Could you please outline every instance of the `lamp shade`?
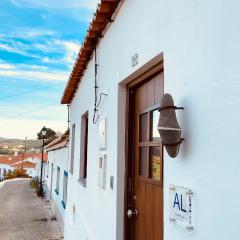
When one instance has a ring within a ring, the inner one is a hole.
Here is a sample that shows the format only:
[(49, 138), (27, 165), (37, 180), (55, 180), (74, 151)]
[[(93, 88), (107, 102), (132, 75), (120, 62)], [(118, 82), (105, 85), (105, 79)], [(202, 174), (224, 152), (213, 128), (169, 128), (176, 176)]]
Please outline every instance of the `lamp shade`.
[(46, 129), (45, 125), (41, 131), (42, 136), (46, 136), (47, 132), (47, 127)]
[(172, 96), (169, 94), (164, 94), (161, 101), (160, 108), (160, 116), (158, 126), (158, 130), (160, 135), (163, 142), (163, 144), (167, 152), (170, 157), (175, 158), (178, 154), (180, 146), (181, 140), (181, 129), (178, 123), (175, 111), (178, 108), (174, 106), (174, 102)]

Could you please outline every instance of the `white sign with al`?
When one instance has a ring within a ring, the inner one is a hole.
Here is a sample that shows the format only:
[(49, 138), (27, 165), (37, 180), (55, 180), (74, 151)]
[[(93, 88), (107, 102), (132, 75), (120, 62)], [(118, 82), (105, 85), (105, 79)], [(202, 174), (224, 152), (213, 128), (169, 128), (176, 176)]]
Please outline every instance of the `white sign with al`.
[(171, 222), (175, 222), (184, 228), (189, 231), (193, 231), (192, 220), (192, 197), (193, 193), (190, 189), (173, 185), (169, 185), (169, 204), (170, 210), (169, 215), (170, 213), (170, 220)]

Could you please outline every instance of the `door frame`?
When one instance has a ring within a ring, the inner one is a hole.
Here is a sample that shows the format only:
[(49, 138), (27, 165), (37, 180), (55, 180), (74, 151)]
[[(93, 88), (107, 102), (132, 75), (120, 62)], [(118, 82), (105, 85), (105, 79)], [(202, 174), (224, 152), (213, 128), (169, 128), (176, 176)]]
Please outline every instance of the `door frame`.
[[(123, 213), (124, 219), (124, 240), (130, 240), (129, 238), (131, 233), (131, 229), (128, 223), (128, 219), (126, 214), (128, 207), (128, 202), (129, 180), (129, 167), (131, 163), (130, 149), (131, 145), (131, 123), (130, 119), (133, 113), (130, 112), (131, 107), (130, 105), (131, 91), (137, 86), (142, 84), (158, 73), (165, 70), (164, 69), (163, 52), (151, 60), (136, 71), (124, 80), (123, 83), (126, 87), (126, 105), (125, 126), (126, 126), (125, 133), (125, 165), (124, 194), (124, 215)], [(163, 193), (163, 217), (164, 215), (164, 191)], [(163, 168), (162, 172), (164, 173), (164, 158), (163, 161)], [(163, 187), (164, 185), (164, 176), (163, 177)], [(163, 89), (164, 87), (164, 81), (163, 83)]]

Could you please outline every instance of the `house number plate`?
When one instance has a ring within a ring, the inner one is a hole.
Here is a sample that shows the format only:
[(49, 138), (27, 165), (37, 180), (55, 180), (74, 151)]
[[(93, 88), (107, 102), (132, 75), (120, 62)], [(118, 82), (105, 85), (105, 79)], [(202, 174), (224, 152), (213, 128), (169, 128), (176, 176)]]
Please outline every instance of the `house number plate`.
[(179, 225), (189, 231), (193, 231), (192, 220), (192, 198), (193, 192), (188, 188), (181, 187), (173, 185), (169, 185), (169, 211), (170, 221)]

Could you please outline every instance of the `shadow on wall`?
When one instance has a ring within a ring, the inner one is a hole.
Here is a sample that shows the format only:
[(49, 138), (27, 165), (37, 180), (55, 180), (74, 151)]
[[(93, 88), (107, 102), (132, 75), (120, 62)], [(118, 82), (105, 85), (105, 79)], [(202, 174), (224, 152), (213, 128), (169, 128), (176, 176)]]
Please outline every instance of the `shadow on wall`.
[(189, 99), (185, 97), (185, 98), (182, 99), (178, 105), (181, 107), (184, 107), (184, 110), (181, 110), (177, 112), (177, 117), (179, 121), (180, 126), (182, 130), (182, 136), (184, 139), (180, 147), (179, 157), (183, 160), (187, 160), (190, 156), (191, 152), (191, 147), (192, 139), (191, 141), (192, 131), (192, 125), (191, 116), (190, 112), (191, 108), (189, 104)]

